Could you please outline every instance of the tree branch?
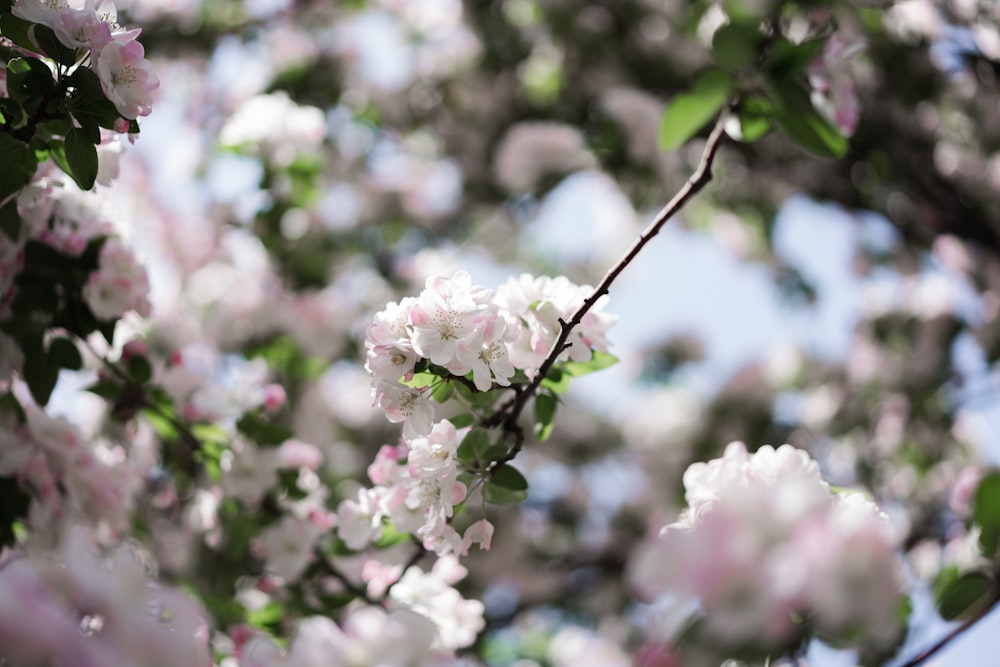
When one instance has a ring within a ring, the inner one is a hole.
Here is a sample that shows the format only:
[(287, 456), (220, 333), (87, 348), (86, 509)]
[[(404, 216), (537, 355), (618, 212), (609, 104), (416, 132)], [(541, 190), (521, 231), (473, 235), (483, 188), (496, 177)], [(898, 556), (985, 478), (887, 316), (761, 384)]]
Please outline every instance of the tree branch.
[(956, 627), (930, 647), (926, 649), (910, 660), (899, 666), (901, 667), (915, 667), (923, 663), (938, 653), (959, 636), (978, 623), (997, 607), (1000, 602), (1000, 593), (993, 595), (992, 600), (979, 612)]
[(507, 409), (502, 425), (505, 432), (516, 436), (516, 442), (511, 451), (495, 468), (499, 467), (516, 456), (519, 451), (523, 436), (517, 422), (529, 398), (534, 395), (562, 352), (571, 345), (568, 341), (570, 335), (600, 298), (608, 293), (613, 282), (659, 232), (667, 222), (712, 180), (712, 167), (723, 137), (725, 125), (730, 115), (728, 106), (720, 115), (707, 141), (697, 168), (681, 188), (659, 212), (620, 259), (605, 275), (599, 284), (567, 322), (560, 321), (561, 329), (558, 337), (531, 382), (518, 391)]

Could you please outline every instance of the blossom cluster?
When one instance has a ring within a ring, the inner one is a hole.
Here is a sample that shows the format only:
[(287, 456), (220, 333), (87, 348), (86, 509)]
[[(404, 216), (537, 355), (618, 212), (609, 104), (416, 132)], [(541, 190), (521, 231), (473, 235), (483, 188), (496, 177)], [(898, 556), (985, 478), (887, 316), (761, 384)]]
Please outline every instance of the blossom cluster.
[(464, 599), (453, 586), (467, 575), (467, 571), (453, 556), (438, 559), (429, 572), (413, 566), (395, 583), (383, 606), (372, 606), (359, 603), (348, 607), (337, 623), (325, 617), (308, 617), (299, 622), (295, 637), (287, 651), (280, 649), (269, 637), (244, 635), (239, 631), (230, 633), (234, 641), (234, 656), (241, 667), (265, 667), (273, 665), (292, 667), (348, 663), (348, 664), (417, 666), (454, 664), (455, 650), (472, 645), (485, 625), (483, 602)]
[(43, 557), (39, 554), (0, 557), (0, 642), (5, 660), (17, 664), (44, 664), (63, 667), (71, 665), (148, 665), (152, 667), (172, 667), (176, 665), (210, 665), (211, 661), (207, 640), (208, 630), (205, 611), (184, 594), (150, 579), (137, 551), (123, 546), (102, 558), (86, 531), (78, 528), (66, 532), (56, 553)]
[[(64, 47), (86, 54), (98, 76), (104, 93), (124, 119), (133, 119), (150, 114), (153, 100), (152, 94), (160, 85), (149, 61), (144, 58), (144, 49), (137, 39), (141, 29), (125, 29), (117, 23), (117, 12), (111, 0), (58, 0), (54, 2), (41, 0), (15, 0), (11, 12), (21, 19), (51, 28)], [(126, 121), (120, 128), (122, 132), (128, 132), (129, 125)]]
[[(567, 323), (593, 289), (573, 284), (566, 278), (533, 277), (527, 274), (509, 280), (494, 292), (482, 286), (472, 285), (470, 275), (462, 270), (450, 277), (439, 275), (429, 277), (420, 295), (393, 302), (376, 315), (366, 334), (367, 369), (371, 375), (375, 400), (392, 423), (403, 422), (405, 437), (425, 436), (432, 428), (434, 413), (428, 384), (413, 383), (416, 366), (425, 361), (440, 367), (457, 378), (468, 375), (479, 392), (510, 385), (517, 371), (532, 379)], [(559, 360), (587, 361), (594, 351), (608, 351), (606, 333), (616, 318), (601, 311), (600, 300), (574, 329)]]
[(351, 549), (362, 549), (381, 536), (384, 522), (387, 518), (398, 531), (412, 533), (421, 538), (426, 548), (440, 555), (456, 553), (466, 554), (473, 543), (489, 549), (493, 528), (485, 519), (471, 525), (461, 537), (451, 524), (455, 506), (465, 500), (468, 490), (465, 484), (458, 480), (459, 466), (457, 451), (460, 440), (457, 430), (449, 420), (441, 420), (435, 424), (428, 435), (407, 440), (397, 446), (384, 445), (367, 471), (375, 486), (360, 490), (356, 499), (347, 499), (341, 502), (337, 509), (339, 535)]
[[(847, 639), (884, 647), (897, 637), (903, 584), (901, 566), (895, 554), (899, 535), (887, 517), (861, 493), (835, 493), (821, 477), (818, 463), (790, 445), (764, 446), (750, 456), (743, 442), (729, 445), (721, 459), (690, 465), (683, 478), (688, 507), (677, 521), (666, 526), (633, 563), (632, 581), (642, 594), (653, 599), (669, 592), (673, 610), (702, 611), (704, 631), (713, 643), (731, 648), (753, 646), (763, 650), (786, 645), (809, 625), (826, 638)], [(673, 621), (651, 629), (658, 641), (670, 641), (682, 625), (683, 611), (670, 615)]]

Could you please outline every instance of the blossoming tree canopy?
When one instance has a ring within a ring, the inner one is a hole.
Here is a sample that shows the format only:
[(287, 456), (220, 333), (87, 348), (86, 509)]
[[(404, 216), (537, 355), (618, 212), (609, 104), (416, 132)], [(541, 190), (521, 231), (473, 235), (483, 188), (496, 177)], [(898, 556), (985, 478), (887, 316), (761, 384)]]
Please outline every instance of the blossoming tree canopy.
[[(92, 0), (0, 0), (0, 631), (0, 665), (445, 666), (529, 667), (822, 664), (836, 650), (858, 665), (924, 665), (965, 638), (997, 603), (1000, 486), (991, 405), (999, 356), (1000, 231), (996, 228), (996, 90), (1000, 13), (995, 3), (903, 0), (875, 8), (839, 0), (550, 1), (373, 0), (336, 3)], [(949, 634), (932, 629), (943, 620), (961, 621)]]

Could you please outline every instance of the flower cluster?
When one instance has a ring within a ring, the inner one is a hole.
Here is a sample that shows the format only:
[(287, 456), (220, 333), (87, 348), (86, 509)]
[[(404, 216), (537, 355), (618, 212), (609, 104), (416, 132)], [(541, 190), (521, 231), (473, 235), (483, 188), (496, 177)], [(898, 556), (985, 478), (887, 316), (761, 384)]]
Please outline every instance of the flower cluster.
[(0, 642), (5, 660), (16, 664), (81, 665), (148, 665), (152, 667), (212, 664), (207, 642), (206, 613), (184, 594), (149, 579), (138, 554), (122, 546), (105, 558), (99, 556), (89, 536), (80, 528), (64, 534), (59, 551), (47, 558), (8, 556), (8, 560), (0, 562)]
[[(505, 283), (495, 293), (485, 287), (472, 285), (469, 274), (461, 271), (450, 277), (437, 275), (428, 278), (422, 294), (391, 303), (375, 317), (366, 334), (367, 369), (372, 376), (375, 400), (392, 423), (404, 422), (404, 436), (413, 437), (428, 434), (435, 419), (427, 384), (412, 381), (418, 364), (425, 362), (439, 366), (455, 377), (469, 376), (477, 391), (484, 392), (496, 386), (509, 386), (518, 370), (529, 378), (534, 376), (558, 338), (562, 326), (580, 307), (593, 288), (575, 285), (565, 278), (532, 277), (526, 273)], [(600, 311), (599, 301), (575, 328), (559, 360), (589, 361), (594, 350), (605, 352), (609, 345), (604, 335), (616, 318)]]
[[(886, 646), (897, 636), (903, 583), (901, 566), (896, 557), (897, 537), (889, 519), (860, 493), (835, 494), (820, 475), (818, 464), (802, 451), (785, 444), (777, 449), (766, 445), (750, 456), (742, 443), (732, 443), (721, 459), (691, 465), (683, 476), (688, 507), (678, 521), (666, 526), (633, 564), (632, 582), (644, 595), (654, 598), (670, 591), (676, 608), (700, 609), (704, 616), (701, 630), (711, 642), (728, 648), (753, 646), (763, 650), (784, 646), (811, 626), (824, 637)], [(652, 628), (657, 640), (669, 641), (680, 625), (675, 614), (673, 626)]]
[[(99, 78), (103, 92), (125, 120), (149, 115), (152, 107), (152, 94), (160, 85), (149, 61), (144, 58), (144, 49), (136, 39), (140, 33), (139, 29), (126, 30), (117, 23), (117, 12), (111, 0), (58, 1), (30, 0), (15, 0), (11, 12), (21, 19), (51, 28), (62, 45), (73, 50), (86, 52)], [(130, 125), (126, 122), (120, 128), (124, 133)]]
[(138, 262), (131, 250), (116, 238), (110, 238), (101, 247), (98, 269), (91, 273), (83, 289), (83, 296), (91, 310), (98, 319), (109, 320), (118, 318), (129, 311), (134, 311), (145, 318), (150, 315), (151, 306), (148, 297), (150, 286), (145, 267)]
[(398, 446), (384, 445), (367, 471), (375, 487), (360, 490), (356, 500), (348, 499), (341, 502), (337, 510), (339, 535), (351, 549), (363, 549), (382, 534), (383, 520), (388, 519), (397, 530), (416, 534), (422, 539), (425, 547), (438, 554), (467, 553), (473, 542), (488, 549), (493, 528), (485, 519), (469, 527), (462, 537), (451, 525), (455, 505), (465, 500), (468, 490), (465, 484), (458, 480), (459, 468), (457, 449), (460, 441), (457, 430), (449, 420), (441, 420), (435, 424), (428, 435), (411, 439)]

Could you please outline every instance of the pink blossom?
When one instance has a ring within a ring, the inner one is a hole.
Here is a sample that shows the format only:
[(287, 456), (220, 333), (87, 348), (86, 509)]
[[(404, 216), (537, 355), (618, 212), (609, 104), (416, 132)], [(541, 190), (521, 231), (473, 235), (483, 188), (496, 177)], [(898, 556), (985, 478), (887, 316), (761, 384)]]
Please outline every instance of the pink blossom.
[(104, 93), (124, 118), (134, 119), (138, 116), (147, 116), (151, 111), (153, 99), (152, 93), (159, 87), (159, 81), (153, 72), (151, 63), (144, 58), (144, 49), (138, 41), (119, 42), (114, 39), (101, 50), (95, 67), (100, 79)]
[(53, 27), (55, 34), (64, 45), (72, 49), (83, 50), (90, 50), (96, 55), (108, 44), (112, 41), (111, 26), (96, 12), (94, 0), (87, 0), (85, 7), (81, 9), (63, 8), (58, 11)]
[(851, 136), (856, 128), (860, 115), (860, 106), (848, 68), (849, 61), (865, 48), (862, 42), (847, 43), (840, 34), (834, 34), (826, 43), (823, 53), (809, 68), (809, 79), (813, 89), (812, 99), (815, 105), (834, 122), (845, 136)]
[(409, 321), (412, 328), (412, 344), (417, 353), (439, 365), (446, 365), (456, 360), (456, 347), (460, 341), (468, 339), (485, 321), (496, 317), (496, 307), (490, 305), (492, 293), (485, 288), (471, 285), (471, 279), (468, 273), (459, 271), (453, 277), (433, 276), (427, 279), (426, 286), (409, 313)]
[(494, 525), (484, 518), (476, 522), (467, 528), (463, 536), (462, 550), (461, 551), (462, 555), (467, 555), (472, 545), (475, 544), (479, 545), (482, 550), (489, 551), (491, 546), (494, 530)]
[(145, 317), (150, 315), (151, 307), (148, 297), (150, 286), (146, 270), (136, 259), (130, 250), (117, 238), (110, 238), (102, 246), (97, 270), (91, 273), (83, 290), (83, 296), (96, 317), (102, 320), (113, 320), (132, 310)]

